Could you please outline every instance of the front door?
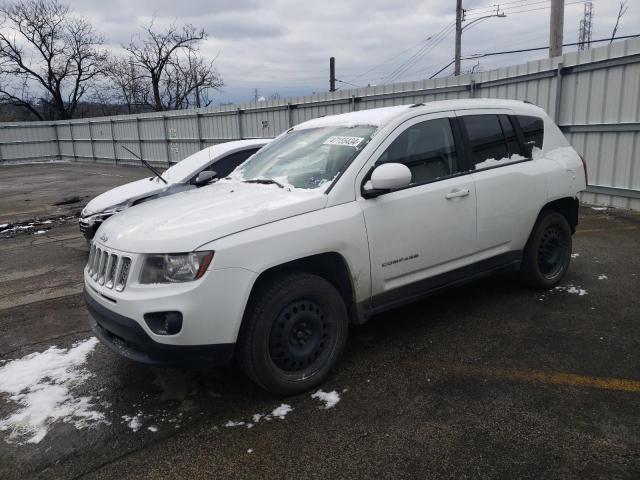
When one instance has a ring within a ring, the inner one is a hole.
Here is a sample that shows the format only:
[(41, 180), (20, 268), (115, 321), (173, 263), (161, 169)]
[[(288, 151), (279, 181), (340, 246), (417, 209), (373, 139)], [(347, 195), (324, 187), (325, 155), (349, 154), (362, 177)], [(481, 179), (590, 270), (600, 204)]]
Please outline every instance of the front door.
[(390, 162), (407, 164), (412, 173), (412, 182), (409, 186), (369, 199), (359, 198), (364, 215), (369, 243), (372, 281), (372, 307), (417, 295), (437, 275), (468, 264), (475, 250), (476, 236), (476, 198), (473, 180), (465, 171), (454, 134), (454, 127), (447, 113), (420, 116), (406, 122), (387, 138), (374, 155), (377, 164)]

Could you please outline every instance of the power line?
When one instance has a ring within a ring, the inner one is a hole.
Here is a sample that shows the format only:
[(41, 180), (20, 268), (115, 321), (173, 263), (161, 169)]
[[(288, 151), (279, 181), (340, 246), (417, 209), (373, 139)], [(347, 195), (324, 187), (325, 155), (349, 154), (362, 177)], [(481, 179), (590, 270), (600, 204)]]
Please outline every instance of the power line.
[(501, 2), (498, 4), (488, 5), (484, 7), (481, 7), (466, 9), (466, 11), (490, 10), (494, 10), (498, 6), (502, 7), (503, 5), (507, 5), (515, 3), (525, 3), (529, 0), (515, 0), (506, 2)]
[[(547, 5), (547, 6), (530, 9), (521, 10), (508, 12), (509, 15), (523, 13), (548, 9), (552, 6), (551, 5)], [(566, 3), (565, 2), (565, 6), (567, 6), (579, 4), (583, 4), (583, 3), (588, 0), (582, 0), (578, 1)], [(472, 18), (477, 18), (475, 17), (469, 17)]]
[(453, 23), (447, 25), (435, 35), (431, 36), (429, 42), (425, 43), (419, 50), (403, 62), (382, 79), (384, 84), (385, 80), (391, 81), (396, 78), (405, 71), (408, 66), (422, 58), (423, 54), (429, 46), (439, 39), (440, 37), (445, 31), (453, 26)]
[[(482, 54), (475, 54), (462, 58), (465, 60), (469, 60), (483, 58), (491, 56), (529, 52), (534, 51), (545, 50), (549, 48), (549, 45), (542, 47), (534, 47), (530, 48), (495, 52), (490, 52)], [(454, 59), (446, 65), (428, 78), (433, 78), (449, 67), (454, 63)], [(614, 39), (623, 39), (640, 37), (640, 33), (636, 34), (615, 37)], [(611, 41), (611, 37), (602, 39), (592, 40), (592, 43)], [(574, 43), (567, 43), (562, 45), (563, 47), (568, 46), (574, 46), (579, 45), (579, 41)]]
[[(469, 56), (465, 57), (465, 59), (472, 59), (481, 58), (489, 56), (518, 53), (548, 49), (549, 47), (548, 45), (543, 47), (535, 47), (523, 49), (511, 50), (505, 51), (491, 52), (480, 54), (473, 54)], [(614, 39), (624, 39), (631, 38), (640, 37), (640, 33), (635, 34), (615, 37)], [(611, 37), (607, 38), (592, 40), (591, 43), (597, 43), (609, 41), (611, 40)], [(561, 46), (574, 46), (579, 45), (579, 42), (575, 42), (571, 43), (565, 43)]]
[(356, 85), (347, 81), (345, 81), (335, 78), (335, 81), (340, 83), (352, 86), (358, 88), (362, 88), (362, 86)]
[(444, 27), (439, 33), (432, 37), (430, 44), (426, 44), (415, 54), (404, 62), (383, 79), (383, 83), (387, 82), (391, 82), (396, 79), (401, 75), (405, 73), (424, 57), (428, 53), (446, 38), (446, 36), (455, 28), (455, 24), (453, 21), (452, 23)]
[(350, 79), (350, 81), (354, 81), (371, 72), (383, 65), (397, 59), (401, 55), (424, 43), (429, 41), (433, 37), (430, 36), (426, 38), (399, 52), (380, 63), (361, 73)]

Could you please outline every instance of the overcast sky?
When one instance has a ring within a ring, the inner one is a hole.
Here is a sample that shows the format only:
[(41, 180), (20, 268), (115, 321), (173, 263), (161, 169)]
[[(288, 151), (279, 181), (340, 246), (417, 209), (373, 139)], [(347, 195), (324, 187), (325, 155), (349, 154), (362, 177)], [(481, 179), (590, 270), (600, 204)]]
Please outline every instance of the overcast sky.
[[(446, 30), (455, 19), (455, 0), (354, 0), (309, 2), (297, 0), (71, 0), (71, 4), (78, 13), (88, 16), (103, 33), (114, 50), (140, 31), (139, 26), (155, 16), (157, 25), (189, 23), (205, 28), (210, 37), (200, 46), (204, 56), (211, 57), (219, 54), (216, 64), (226, 83), (223, 91), (214, 95), (214, 103), (252, 100), (254, 87), (266, 97), (277, 91), (282, 97), (328, 91), (328, 58), (336, 56), (336, 77), (357, 86), (427, 78), (452, 60), (453, 52), (453, 33)], [(507, 18), (491, 18), (478, 23), (463, 34), (462, 55), (548, 45), (549, 0), (496, 1), (488, 0), (463, 0), (470, 19), (486, 14), (486, 7), (500, 3)], [(619, 0), (593, 0), (594, 17), (592, 39), (611, 36), (619, 4)], [(579, 21), (582, 17), (584, 5), (573, 0), (566, 0), (564, 43), (577, 42)], [(513, 54), (482, 59), (479, 66), (483, 71), (546, 57), (546, 51), (524, 54)], [(617, 35), (640, 33), (640, 1), (629, 0), (628, 12), (622, 19)], [(394, 71), (424, 46), (429, 46), (429, 51), (402, 74), (394, 76)], [(477, 61), (464, 61), (462, 70), (471, 68)], [(349, 88), (348, 84), (337, 84), (342, 88)]]

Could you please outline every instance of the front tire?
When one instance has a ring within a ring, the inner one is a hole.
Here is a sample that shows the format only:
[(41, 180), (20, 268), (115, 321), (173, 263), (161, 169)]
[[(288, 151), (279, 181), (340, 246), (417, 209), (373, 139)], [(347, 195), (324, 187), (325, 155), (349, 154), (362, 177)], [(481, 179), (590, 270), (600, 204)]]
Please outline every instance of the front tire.
[(348, 327), (348, 313), (342, 296), (330, 282), (316, 275), (305, 273), (287, 273), (277, 276), (273, 281), (258, 286), (247, 307), (239, 340), (238, 360), (240, 367), (250, 379), (272, 393), (287, 395), (299, 393), (315, 387), (326, 378), (341, 356), (346, 342)]
[(572, 233), (567, 219), (560, 213), (553, 211), (543, 211), (538, 218), (525, 248), (520, 273), (521, 278), (524, 283), (535, 288), (546, 289), (554, 287), (562, 280), (569, 266), (572, 249)]

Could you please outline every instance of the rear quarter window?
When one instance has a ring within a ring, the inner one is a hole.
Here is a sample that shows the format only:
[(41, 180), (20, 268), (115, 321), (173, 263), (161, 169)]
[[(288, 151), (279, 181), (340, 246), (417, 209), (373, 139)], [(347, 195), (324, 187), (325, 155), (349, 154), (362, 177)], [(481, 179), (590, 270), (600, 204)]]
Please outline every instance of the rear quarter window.
[(523, 133), (525, 143), (530, 142), (534, 142), (533, 145), (538, 148), (542, 149), (544, 137), (544, 123), (540, 117), (519, 115), (516, 117)]

